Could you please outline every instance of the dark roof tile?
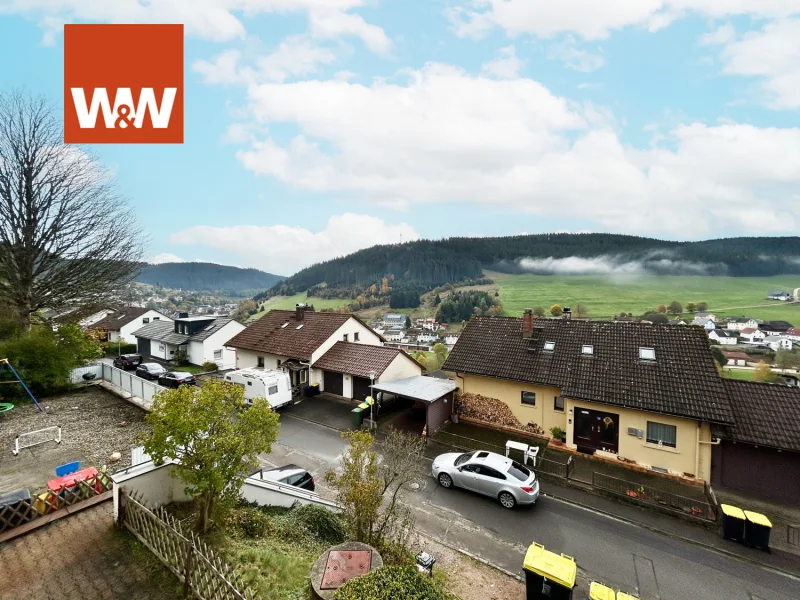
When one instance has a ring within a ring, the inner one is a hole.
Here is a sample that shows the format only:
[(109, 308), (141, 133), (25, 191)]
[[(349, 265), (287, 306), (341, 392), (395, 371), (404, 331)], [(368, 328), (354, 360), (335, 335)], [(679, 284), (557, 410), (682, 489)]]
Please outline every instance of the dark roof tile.
[(124, 307), (108, 315), (90, 326), (89, 329), (93, 329), (117, 331), (122, 327), (128, 324), (151, 310), (145, 307)]
[(338, 372), (360, 377), (369, 378), (370, 371), (375, 371), (376, 380), (386, 369), (399, 354), (418, 365), (413, 358), (401, 350), (395, 348), (339, 341), (335, 344), (318, 360), (314, 364), (315, 368)]
[(734, 441), (800, 452), (800, 388), (771, 384), (725, 379), (724, 383), (735, 418), (735, 427), (727, 428), (727, 437)]

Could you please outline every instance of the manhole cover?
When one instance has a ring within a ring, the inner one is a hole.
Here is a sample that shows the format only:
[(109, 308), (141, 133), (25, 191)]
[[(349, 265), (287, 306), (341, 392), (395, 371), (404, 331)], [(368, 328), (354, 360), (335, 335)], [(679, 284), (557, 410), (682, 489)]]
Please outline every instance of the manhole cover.
[(320, 587), (323, 590), (337, 589), (347, 581), (352, 578), (368, 573), (371, 566), (371, 552), (368, 550), (360, 550), (358, 551), (331, 551), (326, 562), (325, 572)]

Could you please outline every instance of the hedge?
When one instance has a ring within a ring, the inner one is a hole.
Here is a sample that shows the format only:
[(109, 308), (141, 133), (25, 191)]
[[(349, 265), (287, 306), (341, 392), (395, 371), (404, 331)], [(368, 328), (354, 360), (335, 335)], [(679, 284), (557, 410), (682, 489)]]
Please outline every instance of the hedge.
[(391, 566), (377, 569), (363, 576), (350, 580), (337, 590), (334, 595), (334, 600), (453, 600), (453, 596), (445, 592), (431, 579), (422, 575), (412, 566)]

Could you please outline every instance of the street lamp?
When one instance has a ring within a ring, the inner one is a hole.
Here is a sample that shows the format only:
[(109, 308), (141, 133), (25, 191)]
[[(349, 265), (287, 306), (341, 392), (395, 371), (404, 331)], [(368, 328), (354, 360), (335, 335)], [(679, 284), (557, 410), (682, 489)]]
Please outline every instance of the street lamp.
[(374, 425), (374, 398), (373, 393), (374, 380), (377, 374), (375, 370), (367, 372), (371, 382), (370, 385), (370, 396), (369, 400), (371, 400), (370, 405), (370, 429), (373, 429)]

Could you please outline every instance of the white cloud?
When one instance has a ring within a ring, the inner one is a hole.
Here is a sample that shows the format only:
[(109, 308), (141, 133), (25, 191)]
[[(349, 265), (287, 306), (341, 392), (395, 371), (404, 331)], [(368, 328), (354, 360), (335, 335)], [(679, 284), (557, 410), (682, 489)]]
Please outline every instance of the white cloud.
[(551, 44), (548, 50), (547, 55), (548, 59), (561, 61), (568, 68), (582, 72), (590, 72), (602, 67), (605, 63), (605, 59), (601, 55), (593, 54), (577, 48), (575, 39), (571, 36), (567, 36), (564, 40)]
[(176, 262), (186, 262), (182, 258), (174, 254), (170, 253), (160, 253), (150, 258), (147, 262), (151, 264), (173, 263)]
[(176, 244), (207, 247), (237, 254), (243, 264), (276, 273), (289, 274), (318, 262), (349, 254), (358, 250), (380, 244), (400, 243), (420, 239), (416, 231), (408, 224), (387, 224), (381, 219), (365, 215), (347, 213), (330, 217), (323, 231), (313, 232), (303, 227), (246, 225), (225, 227), (197, 226), (170, 235), (170, 242)]
[(550, 38), (563, 33), (573, 33), (584, 39), (606, 39), (612, 31), (629, 26), (646, 26), (654, 31), (668, 25), (674, 20), (690, 14), (714, 18), (744, 15), (759, 18), (780, 18), (800, 12), (800, 0), (619, 0), (602, 2), (597, 0), (468, 0), (448, 13), (458, 35), (480, 37), (496, 27), (503, 29), (508, 35), (531, 34), (544, 38)]
[(631, 260), (619, 255), (603, 255), (590, 258), (576, 256), (557, 258), (552, 257), (540, 258), (523, 258), (516, 261), (516, 267), (527, 272), (542, 274), (575, 275), (607, 275), (640, 276), (649, 274), (668, 275), (686, 275), (721, 274), (725, 269), (724, 265), (709, 265), (702, 263), (677, 259), (666, 256), (654, 256), (639, 260)]
[(793, 109), (800, 108), (800, 41), (800, 19), (785, 19), (765, 24), (761, 30), (744, 34), (737, 39), (734, 35), (719, 35), (717, 43), (723, 45), (720, 56), (724, 65), (723, 72), (727, 74), (759, 77), (763, 103), (774, 109)]
[(218, 42), (246, 37), (246, 28), (240, 19), (242, 15), (250, 17), (261, 13), (282, 13), (303, 12), (307, 14), (314, 36), (329, 38), (346, 35), (360, 37), (369, 48), (377, 52), (386, 52), (392, 45), (381, 28), (368, 23), (360, 16), (349, 11), (366, 5), (369, 0), (4, 0), (0, 6), (0, 13), (22, 14), (37, 17), (45, 30), (44, 43), (53, 43), (55, 34), (63, 23), (77, 21), (124, 23), (184, 23), (187, 34)]
[[(294, 124), (301, 133), (285, 144), (263, 135), (236, 155), (253, 173), (274, 177), (298, 189), (345, 194), (369, 202), (409, 204), (457, 202), (522, 211), (545, 217), (579, 216), (594, 228), (634, 233), (702, 236), (713, 230), (722, 235), (728, 227), (750, 234), (791, 231), (800, 224), (800, 128), (760, 128), (736, 123), (711, 125), (693, 122), (671, 126), (661, 134), (669, 144), (638, 149), (621, 143), (612, 114), (591, 104), (579, 104), (557, 96), (532, 79), (497, 80), (469, 74), (451, 66), (430, 63), (420, 70), (404, 70), (405, 84), (376, 81), (369, 85), (331, 80), (252, 86), (248, 92), (253, 119), (264, 126), (274, 122)], [(752, 219), (752, 211), (781, 217), (776, 219)]]
[(516, 56), (516, 48), (512, 45), (498, 50), (496, 58), (486, 63), (482, 67), (482, 72), (486, 75), (492, 76), (501, 79), (513, 79), (517, 77), (519, 72), (524, 66), (524, 61)]
[(701, 36), (699, 40), (701, 45), (720, 45), (729, 43), (736, 38), (736, 31), (733, 25), (728, 23), (721, 26), (716, 29)]

